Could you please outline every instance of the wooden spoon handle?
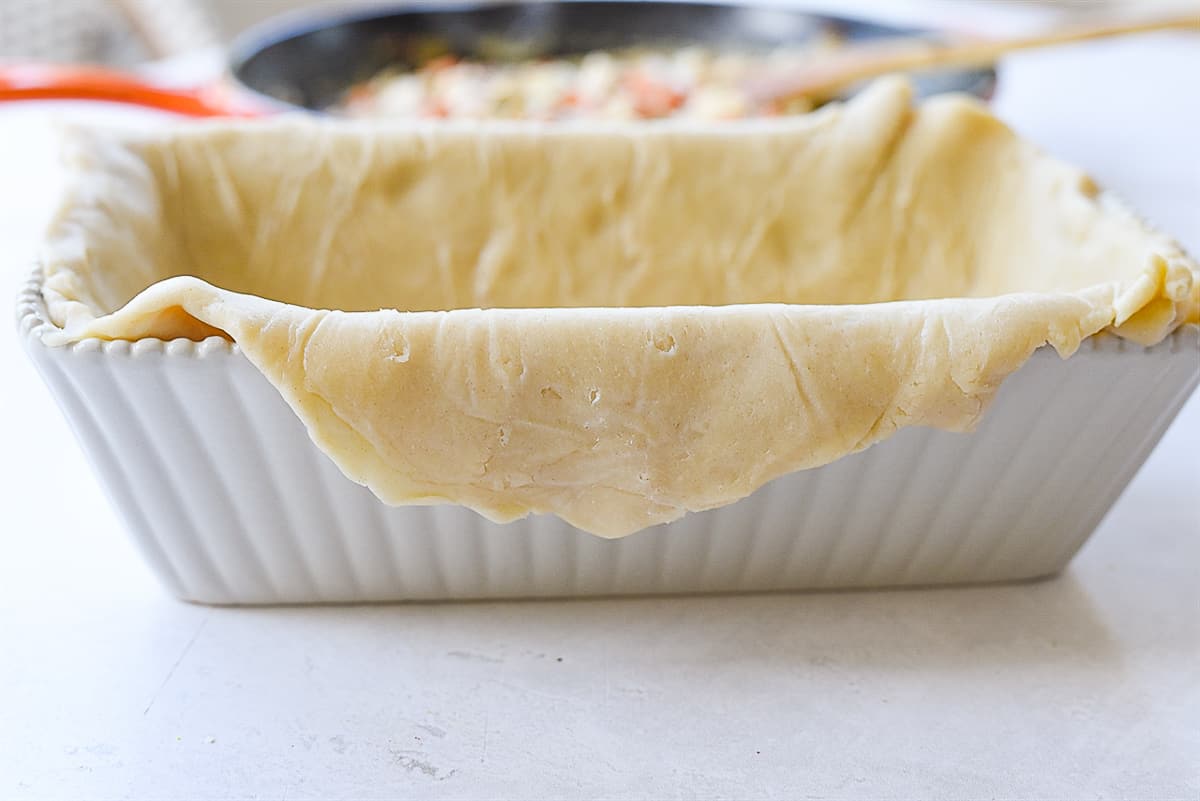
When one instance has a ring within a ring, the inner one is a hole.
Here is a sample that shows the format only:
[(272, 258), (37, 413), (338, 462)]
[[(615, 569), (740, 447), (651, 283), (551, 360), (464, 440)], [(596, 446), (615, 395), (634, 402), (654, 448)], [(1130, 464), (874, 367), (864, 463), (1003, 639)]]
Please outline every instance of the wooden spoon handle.
[(1016, 38), (939, 43), (933, 42), (854, 46), (821, 61), (801, 74), (772, 85), (764, 84), (750, 90), (762, 103), (782, 103), (800, 99), (827, 100), (855, 83), (889, 73), (952, 67), (972, 67), (986, 65), (1011, 52), (1139, 33), (1168, 30), (1200, 29), (1200, 14), (1177, 18), (1105, 25)]

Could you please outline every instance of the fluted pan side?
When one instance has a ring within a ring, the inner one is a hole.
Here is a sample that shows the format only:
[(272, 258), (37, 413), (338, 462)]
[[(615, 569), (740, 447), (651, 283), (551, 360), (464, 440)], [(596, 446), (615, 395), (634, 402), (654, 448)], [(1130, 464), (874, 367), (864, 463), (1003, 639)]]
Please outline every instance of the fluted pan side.
[(35, 275), (18, 299), (19, 326), (28, 350), (72, 426), (118, 513), (154, 572), (173, 595), (217, 605), (741, 591), (919, 585), (1024, 579), (1054, 574), (1065, 566), (1131, 479), (1200, 379), (1200, 332), (1189, 326), (1147, 350), (1108, 336), (1092, 337), (1066, 362), (1045, 348), (1008, 380), (978, 430), (969, 435), (914, 428), (824, 467), (784, 476), (737, 503), (614, 540), (602, 540), (545, 515), (499, 526), (460, 506), (388, 507), (344, 476), (309, 439), (302, 424), (262, 375), (226, 340), (90, 342), (49, 349), (37, 337), (45, 315)]

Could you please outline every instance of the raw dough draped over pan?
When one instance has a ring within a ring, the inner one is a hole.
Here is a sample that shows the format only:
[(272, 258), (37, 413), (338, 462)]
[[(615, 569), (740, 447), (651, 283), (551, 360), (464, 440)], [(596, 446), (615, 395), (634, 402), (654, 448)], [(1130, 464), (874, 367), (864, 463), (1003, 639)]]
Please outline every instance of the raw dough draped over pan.
[(912, 425), (970, 430), (1004, 379), (1046, 342), (1066, 357), (1088, 336), (1105, 330), (1150, 345), (1182, 324), (1199, 322), (1200, 286), (1196, 263), (1095, 188), (1083, 173), (1038, 153), (969, 99), (943, 97), (913, 109), (906, 84), (885, 80), (847, 104), (799, 118), (686, 129), (669, 123), (590, 130), (517, 124), (386, 127), (313, 120), (196, 125), (166, 132), (79, 137), (70, 159), (78, 177), (43, 252), (44, 292), (54, 325), (45, 341), (229, 336), (278, 389), (339, 468), (391, 504), (458, 502), (500, 522), (545, 511), (601, 536), (617, 536), (740, 499), (776, 476), (830, 462)]

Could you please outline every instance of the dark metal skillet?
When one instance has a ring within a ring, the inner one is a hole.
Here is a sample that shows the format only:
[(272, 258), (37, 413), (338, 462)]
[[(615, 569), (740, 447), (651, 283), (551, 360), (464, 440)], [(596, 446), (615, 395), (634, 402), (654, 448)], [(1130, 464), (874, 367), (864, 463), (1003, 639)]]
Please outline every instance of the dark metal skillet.
[[(0, 66), (0, 100), (39, 99), (85, 99), (134, 103), (192, 116), (259, 116), (287, 110), (333, 111), (350, 87), (387, 69), (416, 68), (431, 39), (461, 58), (487, 58), (499, 43), (525, 57), (558, 56), (641, 45), (662, 46), (697, 44), (739, 51), (799, 45), (823, 33), (836, 32), (850, 44), (870, 39), (934, 34), (851, 19), (817, 15), (793, 9), (717, 3), (554, 0), (547, 2), (470, 5), (424, 5), (357, 13), (288, 15), (255, 28), (238, 39), (230, 49), (228, 74), (215, 84), (183, 89), (158, 86), (134, 76), (96, 67), (25, 65)], [(996, 79), (992, 68), (963, 68), (914, 75), (917, 90), (924, 95), (954, 90), (989, 97)]]

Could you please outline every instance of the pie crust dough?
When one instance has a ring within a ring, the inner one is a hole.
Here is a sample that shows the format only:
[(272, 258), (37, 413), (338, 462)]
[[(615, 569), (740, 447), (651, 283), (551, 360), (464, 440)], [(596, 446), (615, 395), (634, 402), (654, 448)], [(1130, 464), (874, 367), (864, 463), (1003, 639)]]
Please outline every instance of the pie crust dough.
[(52, 346), (83, 340), (227, 336), (262, 370), (345, 474), (391, 504), (461, 503), (498, 522), (546, 511), (600, 536), (615, 537), (738, 500), (777, 476), (831, 462), (912, 425), (970, 431), (1005, 378), (1046, 342), (1066, 357), (1087, 337), (1105, 330), (1146, 346), (1200, 317), (1197, 264), (1097, 188), (1082, 171), (1044, 156), (970, 99), (943, 96), (914, 108), (907, 84), (887, 79), (850, 101), (803, 117), (699, 127), (668, 122), (587, 128), (520, 123), (389, 125), (306, 119), (198, 124), (148, 133), (90, 132), (72, 137), (73, 188), (50, 230), (42, 258)]

